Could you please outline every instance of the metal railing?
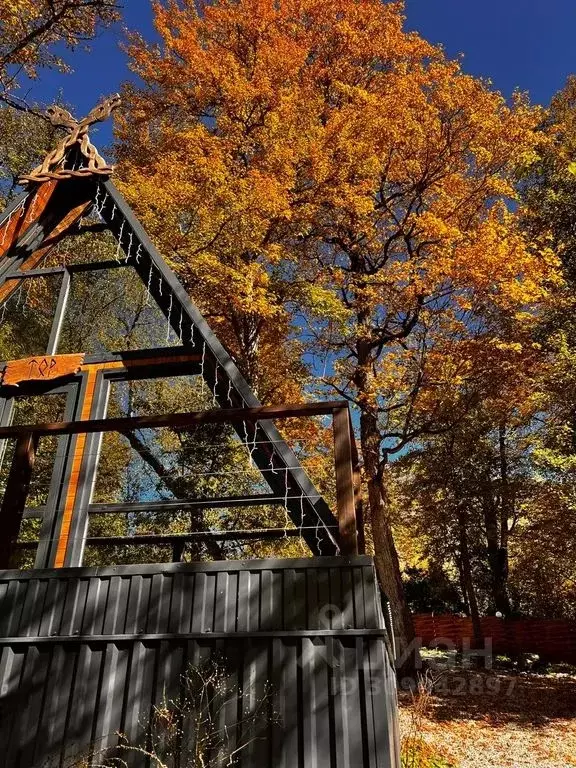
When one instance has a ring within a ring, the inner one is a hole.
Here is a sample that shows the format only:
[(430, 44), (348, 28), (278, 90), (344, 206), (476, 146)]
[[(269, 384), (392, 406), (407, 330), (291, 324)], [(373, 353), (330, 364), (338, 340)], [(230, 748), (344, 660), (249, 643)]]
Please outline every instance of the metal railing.
[[(345, 401), (189, 412), (154, 416), (145, 416), (36, 424), (0, 427), (0, 439), (14, 439), (16, 443), (1, 508), (3, 528), (0, 544), (0, 568), (7, 568), (14, 550), (38, 546), (42, 541), (20, 542), (18, 538), (23, 517), (28, 516), (26, 506), (39, 439), (46, 436), (64, 436), (114, 432), (124, 434), (137, 430), (167, 428), (184, 431), (203, 425), (216, 424), (251, 425), (255, 434), (260, 422), (319, 416), (332, 416), (336, 497), (336, 518), (320, 517), (324, 535), (330, 537), (340, 555), (351, 555), (364, 552), (364, 539), (359, 460), (349, 408)], [(187, 543), (194, 541), (265, 540), (302, 535), (302, 529), (297, 526), (293, 528), (262, 528), (218, 531), (206, 530), (178, 533), (85, 537), (85, 543), (92, 546), (136, 544), (171, 544), (176, 553)], [(180, 510), (198, 508), (205, 509), (280, 504), (284, 495), (270, 494), (146, 502), (119, 504), (88, 504), (90, 514), (98, 514)], [(274, 468), (276, 459), (273, 445), (261, 440), (257, 451), (264, 454), (264, 461)], [(318, 521), (315, 536), (318, 541)], [(299, 501), (307, 498), (301, 493)]]

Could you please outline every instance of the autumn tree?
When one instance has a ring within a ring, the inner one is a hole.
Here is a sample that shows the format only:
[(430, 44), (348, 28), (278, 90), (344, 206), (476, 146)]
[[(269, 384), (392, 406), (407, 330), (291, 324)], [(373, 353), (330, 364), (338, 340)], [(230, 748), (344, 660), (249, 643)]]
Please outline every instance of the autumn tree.
[[(402, 557), (409, 556), (420, 580), (438, 582), (438, 573), (459, 591), (466, 611), (472, 618), (476, 637), (480, 639), (480, 616), (498, 611), (504, 616), (572, 617), (576, 608), (576, 575), (574, 565), (574, 460), (569, 456), (559, 457), (562, 441), (558, 433), (552, 438), (554, 415), (546, 411), (549, 395), (547, 388), (547, 353), (543, 350), (539, 361), (545, 364), (532, 376), (518, 359), (516, 387), (499, 386), (502, 401), (481, 400), (450, 432), (428, 436), (391, 466), (392, 500), (398, 510), (399, 546)], [(417, 540), (418, 550), (411, 554), (405, 540)], [(434, 609), (450, 611), (449, 604)]]
[(125, 87), (126, 110), (117, 127), (124, 189), (204, 310), (212, 311), (247, 373), (255, 369), (263, 329), (286, 328), (291, 307), (299, 307), (306, 319), (295, 322), (298, 333), (306, 336), (325, 390), (350, 399), (360, 410), (360, 433), (376, 560), (381, 583), (391, 600), (399, 637), (409, 641), (413, 630), (404, 600), (386, 490), (387, 463), (420, 436), (449, 429), (468, 409), (467, 384), (477, 353), (462, 341), (473, 337), (486, 354), (498, 340), (489, 321), (492, 308), (513, 319), (542, 300), (551, 262), (529, 251), (505, 203), (515, 195), (512, 179), (515, 162), (532, 157), (537, 114), (518, 96), (510, 106), (484, 83), (465, 74), (437, 48), (403, 29), (402, 4), (367, 0), (285, 0), (247, 0), (198, 4), (190, 1), (154, 5), (159, 46), (134, 37), (129, 48), (133, 69), (145, 85)]
[(576, 380), (573, 363), (576, 352), (576, 325), (574, 321), (574, 292), (576, 282), (576, 77), (571, 77), (553, 100), (538, 133), (539, 140), (535, 157), (522, 168), (522, 222), (530, 239), (538, 246), (550, 247), (559, 259), (565, 284), (565, 291), (559, 291), (539, 330), (539, 338), (556, 357), (550, 380), (550, 411), (557, 426), (563, 420), (571, 439), (565, 429), (563, 439), (556, 432), (557, 444), (565, 453), (576, 453), (576, 413), (574, 402)]
[(539, 127), (537, 151), (532, 160), (521, 168), (522, 197), (521, 220), (529, 238), (538, 247), (549, 247), (559, 259), (565, 288), (556, 292), (555, 300), (543, 318), (537, 333), (538, 340), (548, 351), (550, 361), (546, 383), (547, 400), (543, 415), (545, 427), (540, 444), (535, 453), (537, 469), (546, 484), (545, 501), (535, 504), (534, 523), (526, 529), (525, 546), (521, 556), (523, 584), (520, 594), (525, 606), (535, 606), (540, 613), (547, 610), (555, 615), (573, 615), (575, 610), (576, 578), (573, 567), (574, 527), (573, 511), (576, 492), (576, 326), (574, 319), (576, 276), (576, 77), (571, 76), (553, 99)]
[(464, 603), (473, 621), (476, 637), (481, 638), (479, 617), (486, 612), (510, 616), (515, 609), (510, 593), (510, 578), (511, 558), (517, 554), (515, 536), (523, 522), (531, 525), (531, 499), (539, 486), (531, 459), (531, 450), (538, 439), (533, 419), (521, 419), (513, 408), (497, 417), (483, 404), (473, 409), (449, 432), (424, 438), (419, 447), (405, 454), (394, 468), (401, 490), (406, 510), (404, 522), (426, 542), (425, 549), (434, 562), (450, 565), (458, 577), (458, 583)]
[(94, 38), (100, 26), (107, 26), (117, 19), (119, 6), (114, 0), (0, 0), (0, 18), (2, 22), (0, 29), (0, 100), (18, 109), (27, 109), (26, 103), (19, 98), (16, 92), (21, 85), (24, 77), (35, 79), (42, 68), (53, 68), (66, 72), (68, 65), (56, 46), (62, 46), (72, 49)]
[(18, 183), (19, 177), (33, 168), (45, 157), (47, 153), (55, 144), (56, 131), (49, 122), (41, 119), (32, 112), (20, 111), (7, 106), (0, 106), (0, 202), (4, 207), (21, 189)]
[(108, 26), (119, 18), (118, 5), (114, 0), (0, 0), (0, 197), (5, 204), (18, 189), (17, 178), (34, 167), (54, 145), (56, 131), (44, 115), (42, 106), (29, 101), (23, 89), (25, 83), (40, 77), (43, 69), (50, 68), (65, 72), (70, 71), (63, 49), (72, 50), (94, 38), (100, 29)]

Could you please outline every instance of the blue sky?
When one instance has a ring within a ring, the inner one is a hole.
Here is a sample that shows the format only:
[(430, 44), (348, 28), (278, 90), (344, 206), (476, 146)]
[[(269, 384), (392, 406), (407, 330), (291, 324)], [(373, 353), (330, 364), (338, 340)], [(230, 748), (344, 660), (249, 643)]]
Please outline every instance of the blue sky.
[[(433, 43), (442, 43), (449, 57), (463, 55), (463, 68), (472, 74), (490, 78), (497, 89), (508, 97), (515, 88), (528, 91), (533, 102), (547, 104), (554, 93), (563, 85), (569, 73), (576, 72), (576, 0), (406, 0), (407, 28), (416, 30)], [(68, 76), (44, 71), (29, 95), (49, 104), (61, 90), (65, 100), (77, 110), (78, 116), (83, 116), (101, 96), (113, 93), (130, 75), (126, 65), (126, 57), (118, 44), (122, 29), (118, 26), (101, 35), (93, 44), (91, 52), (78, 51), (68, 58), (75, 71)], [(123, 26), (140, 31), (148, 39), (153, 35), (149, 0), (123, 0), (124, 10)], [(101, 125), (97, 141), (102, 146), (110, 141), (110, 127)]]

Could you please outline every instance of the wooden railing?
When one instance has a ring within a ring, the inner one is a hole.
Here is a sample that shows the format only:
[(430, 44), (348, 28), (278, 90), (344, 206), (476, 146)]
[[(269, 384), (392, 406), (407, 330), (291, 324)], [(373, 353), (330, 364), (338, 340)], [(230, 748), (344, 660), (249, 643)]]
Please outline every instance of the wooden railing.
[[(7, 568), (15, 549), (36, 547), (40, 542), (17, 542), (22, 520), (27, 511), (26, 506), (38, 443), (41, 437), (115, 432), (122, 433), (145, 429), (170, 428), (183, 431), (205, 424), (257, 425), (261, 421), (331, 415), (333, 420), (334, 466), (336, 485), (336, 520), (323, 520), (323, 525), (342, 555), (364, 553), (364, 539), (359, 460), (348, 403), (342, 401), (204, 411), (151, 416), (118, 418), (0, 427), (0, 439), (15, 439), (16, 445), (1, 507), (2, 531), (0, 538), (0, 568)], [(154, 544), (173, 544), (176, 550), (187, 541), (270, 539), (301, 534), (296, 527), (243, 530), (203, 531), (181, 534), (151, 534), (128, 537), (92, 537), (85, 540), (89, 545)], [(90, 512), (99, 514), (141, 511), (166, 511), (198, 507), (204, 509), (279, 503), (277, 494), (263, 494), (249, 497), (240, 496), (200, 499), (118, 504), (89, 504)], [(271, 462), (274, 447), (269, 446)]]

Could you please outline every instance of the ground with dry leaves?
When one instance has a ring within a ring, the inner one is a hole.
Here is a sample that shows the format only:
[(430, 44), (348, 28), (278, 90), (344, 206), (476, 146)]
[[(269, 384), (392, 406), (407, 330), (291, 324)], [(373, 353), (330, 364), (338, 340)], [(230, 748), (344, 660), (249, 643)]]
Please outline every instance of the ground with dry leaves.
[(506, 670), (479, 671), (452, 669), (432, 672), (434, 687), (420, 702), (408, 692), (400, 692), (400, 716), (402, 733), (405, 737), (418, 731), (437, 754), (444, 757), (457, 768), (568, 768), (576, 765), (576, 670), (541, 673)]

